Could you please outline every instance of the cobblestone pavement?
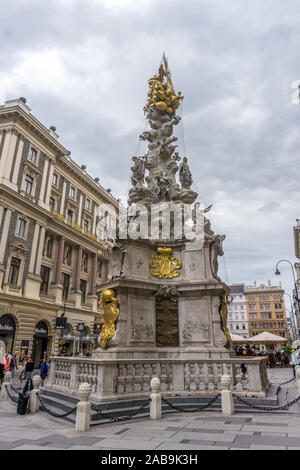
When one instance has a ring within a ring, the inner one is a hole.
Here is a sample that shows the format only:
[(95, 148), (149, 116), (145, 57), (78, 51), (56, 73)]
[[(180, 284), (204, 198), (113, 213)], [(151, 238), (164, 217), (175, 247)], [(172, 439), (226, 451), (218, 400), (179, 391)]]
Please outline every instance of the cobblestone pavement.
[[(81, 449), (88, 450), (200, 450), (208, 449), (231, 450), (241, 449), (258, 450), (300, 450), (300, 410), (297, 404), (292, 413), (238, 413), (230, 417), (225, 417), (219, 412), (178, 413), (164, 416), (161, 421), (153, 421), (147, 418), (132, 420), (126, 422), (101, 425), (93, 427), (86, 433), (77, 433), (73, 424), (57, 418), (52, 417), (42, 411), (38, 414), (21, 416), (16, 414), (16, 406), (12, 401), (0, 402), (0, 449), (27, 450), (60, 449), (77, 450)], [(268, 371), (271, 382), (280, 383), (292, 377), (292, 369), (272, 369)], [(282, 387), (285, 396), (295, 397), (297, 394), (295, 380), (289, 384)]]

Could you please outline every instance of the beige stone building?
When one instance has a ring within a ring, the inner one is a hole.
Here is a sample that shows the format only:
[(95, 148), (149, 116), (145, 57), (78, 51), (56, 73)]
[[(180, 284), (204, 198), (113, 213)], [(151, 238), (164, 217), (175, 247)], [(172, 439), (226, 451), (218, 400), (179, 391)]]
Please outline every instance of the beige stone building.
[[(0, 109), (0, 347), (4, 343), (6, 351), (12, 351), (19, 359), (26, 354), (32, 354), (37, 366), (44, 351), (49, 354), (86, 354), (94, 348), (96, 335), (100, 320), (99, 310), (97, 304), (97, 289), (105, 279), (108, 253), (101, 239), (101, 230), (107, 225), (115, 223), (119, 202), (99, 184), (99, 179), (88, 176), (84, 166), (80, 167), (70, 158), (70, 154), (59, 141), (55, 126), (48, 129), (33, 116), (24, 98), (8, 101)], [(96, 218), (100, 204), (108, 204), (117, 211), (107, 210), (103, 223)], [(56, 328), (56, 319), (65, 311), (67, 322), (64, 330)]]
[[(294, 239), (294, 243), (295, 255), (298, 260), (300, 260), (300, 219), (296, 219), (296, 226), (293, 227)], [(297, 322), (297, 339), (300, 338), (300, 312), (299, 303), (300, 303), (297, 299), (297, 295), (295, 287), (293, 290), (293, 306), (296, 317), (295, 321)], [(294, 265), (296, 273), (296, 280), (297, 284), (298, 296), (299, 298), (300, 284), (300, 261), (297, 261)]]
[(249, 286), (245, 287), (244, 292), (246, 303), (249, 326), (249, 338), (265, 331), (284, 337), (288, 340), (289, 338), (289, 331), (287, 321), (284, 297), (284, 291), (281, 286), (272, 286), (270, 280), (267, 285), (262, 284), (258, 286), (255, 281), (254, 286)]

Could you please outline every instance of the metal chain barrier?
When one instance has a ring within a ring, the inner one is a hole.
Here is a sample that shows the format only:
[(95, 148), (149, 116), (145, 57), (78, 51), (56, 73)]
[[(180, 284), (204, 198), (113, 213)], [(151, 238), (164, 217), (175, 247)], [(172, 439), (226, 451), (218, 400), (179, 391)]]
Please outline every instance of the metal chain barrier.
[(61, 414), (56, 413), (51, 410), (48, 408), (46, 406), (39, 395), (38, 393), (37, 396), (41, 404), (43, 409), (49, 414), (54, 417), (58, 418), (62, 418), (66, 417), (75, 411), (76, 411), (77, 407), (78, 406), (76, 406), (69, 411), (65, 413)]
[(294, 379), (295, 381), (295, 377), (293, 377), (293, 378), (285, 382), (278, 384), (274, 384), (277, 385), (281, 385), (279, 386), (287, 384), (293, 381)]
[(15, 403), (19, 402), (18, 401), (18, 398), (12, 396), (9, 391), (7, 386), (5, 384), (5, 389), (10, 399)]
[(300, 399), (300, 395), (292, 401), (280, 406), (268, 407), (263, 407), (255, 405), (252, 403), (237, 395), (233, 394), (231, 395), (238, 400), (240, 402), (252, 408), (257, 409), (263, 412), (276, 411), (284, 410), (288, 410), (289, 407), (297, 403)]
[(219, 394), (209, 400), (208, 403), (200, 407), (191, 409), (185, 409), (172, 404), (168, 400), (163, 397), (162, 396), (162, 401), (168, 405), (170, 407), (180, 412), (195, 412), (200, 411), (207, 408), (213, 404), (221, 395), (222, 394)]
[(11, 381), (10, 384), (11, 388), (15, 393), (19, 394), (20, 393), (18, 389), (16, 389), (13, 385)]
[(103, 411), (99, 409), (98, 410), (96, 405), (91, 405), (91, 409), (94, 411), (104, 419), (108, 419), (112, 422), (120, 422), (125, 421), (131, 419), (146, 408), (150, 404), (151, 400), (152, 399), (147, 399), (144, 403), (140, 408), (129, 415), (122, 417), (116, 417), (110, 416), (104, 413), (103, 412)]

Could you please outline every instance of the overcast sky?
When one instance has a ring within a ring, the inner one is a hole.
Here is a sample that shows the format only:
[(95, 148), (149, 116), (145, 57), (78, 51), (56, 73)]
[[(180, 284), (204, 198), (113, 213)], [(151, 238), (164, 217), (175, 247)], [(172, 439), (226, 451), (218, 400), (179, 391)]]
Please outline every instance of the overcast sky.
[[(273, 274), (277, 260), (284, 258), (294, 261), (293, 226), (300, 215), (299, 164), (300, 140), (300, 106), (292, 103), (292, 83), (300, 78), (300, 6), (299, 1), (265, 0), (230, 0), (47, 0), (15, 0), (2, 3), (0, 26), (0, 102), (25, 95), (33, 114), (46, 126), (55, 125), (62, 144), (71, 151), (72, 157), (78, 164), (86, 164), (88, 171), (117, 197), (124, 196), (129, 190), (131, 157), (144, 151), (137, 138), (145, 128), (143, 109), (147, 94), (147, 79), (157, 71), (164, 50), (168, 58), (175, 89), (183, 91), (184, 101), (179, 113), (183, 118), (183, 124), (176, 127), (180, 156), (187, 155), (200, 202), (214, 205), (210, 214), (214, 231), (227, 235), (224, 244), (226, 266), (220, 262), (224, 282), (267, 283), (268, 279), (278, 284), (279, 278)], [(290, 290), (292, 277), (290, 266), (282, 264), (282, 286)]]

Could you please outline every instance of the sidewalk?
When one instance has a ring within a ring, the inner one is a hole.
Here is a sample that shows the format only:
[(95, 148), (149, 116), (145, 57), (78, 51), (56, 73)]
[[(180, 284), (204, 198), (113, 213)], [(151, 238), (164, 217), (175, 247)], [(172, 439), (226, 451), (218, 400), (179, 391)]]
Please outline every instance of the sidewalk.
[[(179, 413), (163, 416), (161, 421), (153, 421), (147, 418), (132, 420), (126, 422), (107, 424), (93, 427), (86, 433), (76, 433), (74, 425), (58, 418), (54, 418), (42, 411), (35, 415), (27, 415), (21, 416), (16, 414), (16, 405), (10, 401), (0, 402), (0, 450), (11, 449), (18, 450), (33, 449), (105, 450), (121, 449), (126, 450), (203, 450), (207, 449), (214, 450), (239, 449), (260, 450), (300, 450), (300, 414), (298, 405), (293, 413), (239, 413), (227, 418), (218, 412)], [(292, 377), (292, 369), (270, 369), (268, 373), (272, 382), (280, 383)], [(295, 381), (282, 387), (283, 396), (297, 396)]]

